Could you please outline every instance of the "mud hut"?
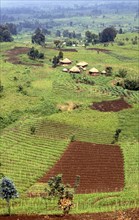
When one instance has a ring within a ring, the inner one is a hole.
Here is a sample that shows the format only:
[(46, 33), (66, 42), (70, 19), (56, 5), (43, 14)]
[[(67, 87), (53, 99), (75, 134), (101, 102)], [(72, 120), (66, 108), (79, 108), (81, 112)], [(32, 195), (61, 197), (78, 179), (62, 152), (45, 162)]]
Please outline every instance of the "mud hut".
[(84, 61), (80, 62), (76, 64), (78, 67), (83, 67), (83, 68), (89, 65), (88, 64), (88, 63)]
[(62, 60), (60, 60), (60, 62), (61, 64), (68, 65), (72, 63), (72, 61), (70, 59), (66, 58)]
[(80, 73), (81, 72), (79, 68), (75, 66), (73, 67), (68, 71), (71, 73)]
[(93, 67), (93, 68), (89, 70), (89, 74), (94, 76), (99, 75), (99, 73), (98, 69), (97, 69)]

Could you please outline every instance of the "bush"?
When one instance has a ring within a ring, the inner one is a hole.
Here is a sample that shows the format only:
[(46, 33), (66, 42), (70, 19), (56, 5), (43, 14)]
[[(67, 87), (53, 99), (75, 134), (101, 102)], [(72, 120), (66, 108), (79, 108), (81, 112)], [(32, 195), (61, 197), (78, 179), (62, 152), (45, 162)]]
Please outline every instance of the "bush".
[(138, 91), (139, 89), (139, 79), (135, 80), (131, 80), (128, 79), (124, 80), (123, 86), (124, 88), (125, 89)]
[(106, 66), (105, 72), (106, 70), (106, 74), (104, 75), (108, 76), (111, 76), (112, 74), (112, 72), (113, 68), (109, 66), (107, 68)]
[(125, 78), (127, 74), (127, 70), (125, 69), (119, 69), (119, 71), (117, 75), (118, 77)]
[(116, 44), (118, 44), (118, 46), (124, 46), (126, 44), (124, 42), (120, 41)]

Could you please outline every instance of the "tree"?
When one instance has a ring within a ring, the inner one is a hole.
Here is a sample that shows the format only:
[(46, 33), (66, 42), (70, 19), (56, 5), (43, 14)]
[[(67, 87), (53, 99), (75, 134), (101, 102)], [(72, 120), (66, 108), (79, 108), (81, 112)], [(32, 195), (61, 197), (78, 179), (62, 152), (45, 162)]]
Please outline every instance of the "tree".
[(50, 199), (56, 197), (58, 198), (58, 206), (62, 209), (64, 214), (68, 214), (70, 210), (73, 205), (73, 199), (75, 191), (79, 185), (80, 180), (80, 176), (76, 176), (75, 185), (74, 183), (74, 188), (71, 188), (69, 184), (66, 185), (63, 183), (62, 176), (61, 174), (58, 175), (50, 178), (48, 182), (48, 188), (45, 189), (45, 192), (47, 192), (47, 200), (48, 198)]
[(54, 56), (52, 62), (52, 67), (54, 67), (54, 68), (58, 65), (59, 61), (59, 57), (58, 56)]
[(45, 36), (40, 28), (37, 28), (34, 35), (32, 37), (32, 43), (34, 44), (35, 43), (40, 45), (43, 46), (45, 45)]
[(100, 42), (107, 42), (114, 41), (115, 37), (116, 37), (117, 33), (116, 29), (113, 27), (107, 27), (109, 28), (105, 28), (102, 32), (101, 34), (100, 32)]
[(0, 42), (9, 42), (13, 41), (12, 35), (11, 34), (7, 26), (5, 25), (0, 25)]
[(11, 213), (10, 200), (14, 198), (18, 198), (18, 193), (13, 182), (9, 178), (5, 177), (3, 177), (0, 183), (0, 198), (5, 199), (7, 203), (8, 211), (9, 216)]
[(59, 59), (63, 59), (63, 52), (61, 51), (59, 51), (59, 56), (58, 54)]
[(7, 26), (9, 30), (12, 35), (17, 35), (17, 29), (15, 24), (11, 23), (6, 23), (6, 27)]
[(114, 137), (113, 135), (114, 139), (112, 142), (112, 144), (116, 144), (114, 143), (118, 142), (119, 138), (119, 136), (122, 130), (121, 129), (117, 129), (115, 132)]
[(44, 53), (40, 53), (38, 50), (33, 47), (32, 47), (28, 53), (27, 53), (30, 58), (33, 59), (37, 59), (35, 58), (40, 59), (44, 59)]

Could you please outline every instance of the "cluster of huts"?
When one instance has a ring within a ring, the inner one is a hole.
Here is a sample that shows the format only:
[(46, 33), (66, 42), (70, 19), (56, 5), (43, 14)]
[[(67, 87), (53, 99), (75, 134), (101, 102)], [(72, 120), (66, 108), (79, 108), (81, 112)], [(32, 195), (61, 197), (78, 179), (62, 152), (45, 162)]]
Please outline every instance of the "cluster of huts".
[[(70, 65), (72, 62), (70, 59), (66, 58), (62, 60), (60, 60), (60, 64), (64, 66), (65, 66), (65, 69), (64, 67), (63, 72), (76, 73), (81, 73), (82, 69), (84, 71), (86, 71), (86, 67), (88, 66), (88, 63), (84, 61), (77, 63), (76, 66), (74, 66), (71, 68), (70, 69), (66, 68), (67, 65)], [(90, 69), (89, 72), (90, 75), (94, 75), (95, 76), (101, 74), (99, 73), (104, 74), (107, 72), (104, 70), (101, 72), (97, 69), (94, 67)]]

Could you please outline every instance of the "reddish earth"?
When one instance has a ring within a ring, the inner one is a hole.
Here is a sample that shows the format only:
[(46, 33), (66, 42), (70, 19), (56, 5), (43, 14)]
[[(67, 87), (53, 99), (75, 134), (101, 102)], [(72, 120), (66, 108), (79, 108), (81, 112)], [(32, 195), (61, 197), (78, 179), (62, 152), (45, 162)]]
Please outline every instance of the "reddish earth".
[(88, 48), (85, 50), (94, 50), (99, 52), (108, 53), (112, 50), (105, 49), (95, 48)]
[(7, 51), (6, 54), (8, 58), (8, 59), (4, 61), (8, 61), (12, 63), (13, 64), (17, 64), (28, 65), (39, 66), (43, 66), (43, 64), (39, 64), (27, 63), (20, 61), (19, 57), (17, 56), (19, 55), (28, 53), (28, 52), (30, 48), (24, 47), (16, 47), (12, 49)]
[(60, 48), (47, 47), (46, 48), (46, 49), (50, 49), (63, 51), (67, 52), (65, 51), (70, 52), (78, 52), (78, 50), (73, 48), (74, 49), (70, 48), (62, 48), (58, 49)]
[(63, 183), (69, 183), (72, 187), (74, 184), (76, 175), (80, 175), (80, 184), (77, 190), (77, 193), (86, 193), (101, 192), (118, 191), (123, 189), (124, 185), (124, 161), (122, 153), (120, 147), (116, 145), (96, 144), (77, 141), (71, 143), (61, 158), (50, 171), (43, 176), (38, 182), (47, 182), (49, 178), (55, 175), (59, 174), (63, 174)]
[(116, 112), (124, 109), (131, 108), (132, 106), (126, 102), (123, 98), (122, 98), (118, 100), (106, 101), (92, 103), (94, 104), (90, 107), (93, 109), (105, 112), (107, 112), (111, 111)]
[(0, 216), (0, 220), (54, 220), (52, 219), (57, 220), (138, 220), (139, 218), (139, 209), (135, 208), (137, 209), (131, 209), (124, 211), (115, 212), (103, 213), (98, 213), (86, 214), (68, 215), (64, 216), (60, 215), (40, 215), (33, 216), (21, 215), (15, 215), (8, 217), (10, 216)]

